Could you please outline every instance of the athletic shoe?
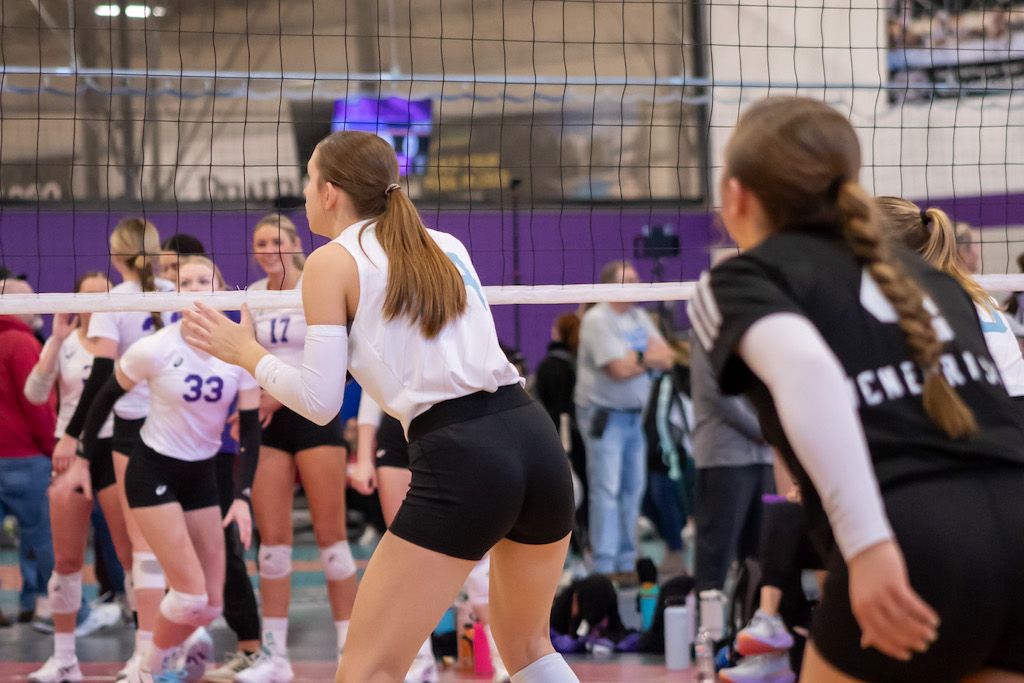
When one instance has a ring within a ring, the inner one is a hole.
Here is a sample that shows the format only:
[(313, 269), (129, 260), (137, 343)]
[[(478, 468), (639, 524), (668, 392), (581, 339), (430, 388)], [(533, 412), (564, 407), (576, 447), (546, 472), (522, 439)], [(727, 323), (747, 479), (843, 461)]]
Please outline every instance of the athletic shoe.
[(249, 668), (256, 656), (256, 653), (249, 655), (241, 651), (237, 651), (225, 657), (225, 662), (220, 666), (207, 672), (202, 680), (214, 683), (229, 683), (235, 680), (235, 675)]
[(58, 663), (56, 657), (50, 657), (42, 667), (28, 676), (29, 683), (69, 683), (83, 680), (83, 675), (80, 669), (77, 657), (68, 663)]
[(152, 673), (138, 669), (130, 673), (129, 677), (126, 679), (127, 683), (184, 683), (186, 679), (183, 676), (183, 670), (166, 670), (156, 673)]
[(191, 683), (201, 680), (206, 672), (207, 663), (212, 661), (213, 649), (213, 641), (206, 629), (199, 626), (184, 642), (179, 657), (172, 668), (176, 670), (183, 671), (185, 680)]
[(139, 672), (141, 668), (141, 655), (137, 654), (133, 654), (126, 664), (116, 675), (116, 680), (120, 681), (128, 679)]
[(753, 656), (744, 657), (737, 666), (720, 670), (718, 674), (720, 680), (724, 683), (795, 683), (796, 677), (790, 666), (789, 657), (787, 651)]
[(736, 649), (743, 656), (759, 655), (789, 649), (793, 644), (793, 639), (779, 616), (769, 615), (761, 610), (757, 610), (750, 623), (737, 634)]
[(237, 683), (290, 683), (294, 677), (292, 668), (287, 658), (273, 654), (265, 648), (261, 648), (253, 657), (251, 666), (237, 674), (234, 679)]
[(434, 657), (428, 653), (417, 653), (413, 663), (404, 679), (404, 683), (437, 683), (439, 679), (438, 669)]
[(121, 621), (122, 615), (121, 609), (117, 604), (111, 603), (96, 603), (91, 606), (89, 616), (74, 628), (76, 637), (85, 637), (93, 634), (100, 630), (117, 624)]

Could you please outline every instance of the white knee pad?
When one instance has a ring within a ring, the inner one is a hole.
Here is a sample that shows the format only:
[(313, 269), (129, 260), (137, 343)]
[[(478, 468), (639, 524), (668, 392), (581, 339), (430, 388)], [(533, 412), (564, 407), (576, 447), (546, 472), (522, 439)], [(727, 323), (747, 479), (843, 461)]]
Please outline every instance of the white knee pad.
[(489, 603), (489, 582), (490, 556), (487, 555), (476, 563), (466, 579), (465, 587), (469, 604), (474, 605), (480, 605)]
[(262, 545), (259, 552), (259, 574), (261, 578), (270, 579), (279, 579), (287, 577), (291, 572), (291, 546), (281, 545), (276, 546)]
[(201, 618), (202, 623), (199, 626), (208, 626), (222, 614), (223, 610), (223, 605), (207, 605), (204, 609)]
[(181, 593), (171, 588), (160, 603), (160, 613), (175, 624), (188, 625), (197, 627), (205, 625), (203, 619), (208, 607), (208, 599), (206, 593), (197, 595)]
[(53, 614), (76, 614), (81, 606), (82, 592), (82, 576), (80, 572), (69, 574), (60, 574), (54, 571), (48, 582), (48, 595)]
[(348, 541), (340, 541), (325, 548), (321, 548), (321, 557), (325, 575), (327, 580), (343, 580), (356, 573), (356, 567)]
[(149, 589), (162, 590), (166, 589), (166, 579), (163, 571), (154, 553), (150, 552), (135, 552), (132, 556), (133, 565), (132, 570), (134, 589), (139, 590)]

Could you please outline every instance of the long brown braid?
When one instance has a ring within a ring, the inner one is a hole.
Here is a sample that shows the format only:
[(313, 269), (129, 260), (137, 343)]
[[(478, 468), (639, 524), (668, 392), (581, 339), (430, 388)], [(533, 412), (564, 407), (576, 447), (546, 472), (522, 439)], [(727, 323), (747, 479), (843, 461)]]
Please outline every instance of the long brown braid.
[(925, 293), (894, 258), (888, 241), (883, 235), (874, 201), (856, 181), (860, 171), (861, 157), (859, 141), (850, 120), (821, 101), (796, 97), (773, 97), (755, 104), (742, 116), (726, 148), (725, 178), (733, 178), (757, 197), (772, 232), (798, 230), (834, 234), (837, 229), (858, 262), (865, 267), (894, 308), (914, 360), (924, 373), (923, 406), (931, 421), (956, 439), (978, 431), (974, 415), (946, 380), (939, 363), (944, 347), (932, 326), (932, 315), (925, 307)]
[[(112, 251), (122, 255), (136, 254), (127, 258), (127, 265), (138, 273), (142, 292), (156, 292), (154, 265), (159, 262), (160, 250), (160, 240), (158, 231), (152, 223), (143, 218), (125, 218), (118, 223), (113, 232), (110, 239)], [(163, 328), (163, 318), (159, 312), (150, 312), (154, 330)]]
[(944, 347), (932, 325), (932, 315), (924, 306), (924, 291), (905, 271), (901, 263), (893, 259), (889, 240), (884, 237), (874, 209), (874, 201), (858, 183), (845, 181), (839, 188), (837, 200), (845, 240), (858, 262), (866, 268), (897, 313), (898, 324), (904, 334), (915, 361), (924, 372), (923, 405), (930, 418), (952, 437), (959, 438), (976, 432), (978, 428), (973, 414), (947, 380), (939, 366), (939, 360)]

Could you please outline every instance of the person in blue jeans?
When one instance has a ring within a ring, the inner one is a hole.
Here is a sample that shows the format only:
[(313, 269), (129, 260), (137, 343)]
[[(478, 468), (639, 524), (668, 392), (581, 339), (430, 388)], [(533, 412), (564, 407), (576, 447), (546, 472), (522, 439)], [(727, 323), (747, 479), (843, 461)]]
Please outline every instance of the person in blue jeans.
[[(590, 535), (593, 552), (593, 570), (598, 573), (611, 574), (633, 571), (636, 558), (636, 525), (645, 488), (647, 463), (642, 413), (650, 392), (650, 370), (668, 370), (672, 363), (672, 351), (643, 310), (625, 301), (596, 304), (584, 314), (580, 328), (575, 397), (577, 420), (587, 451), (587, 474), (590, 499)], [(626, 261), (615, 261), (605, 266), (601, 273), (601, 283), (635, 283), (639, 280), (635, 269)]]
[[(54, 564), (47, 495), (51, 465), (48, 455), (54, 447), (55, 405), (52, 397), (42, 405), (31, 405), (23, 395), (24, 383), (39, 357), (41, 346), (30, 326), (32, 316), (4, 315), (0, 317), (0, 424), (5, 425), (0, 431), (0, 506), (17, 518), (19, 531), (19, 561), (23, 582), (19, 604), (19, 621), (30, 621), (35, 613), (37, 598), (46, 598), (46, 585)], [(0, 294), (31, 294), (33, 288), (20, 279), (0, 279)]]

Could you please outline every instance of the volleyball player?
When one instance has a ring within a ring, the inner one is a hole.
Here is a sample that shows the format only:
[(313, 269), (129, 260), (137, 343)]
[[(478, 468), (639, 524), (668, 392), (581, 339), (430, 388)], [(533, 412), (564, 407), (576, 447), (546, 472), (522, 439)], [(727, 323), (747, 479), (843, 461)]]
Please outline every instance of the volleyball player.
[(943, 210), (936, 208), (922, 209), (911, 201), (896, 197), (875, 198), (882, 211), (884, 226), (892, 237), (917, 252), (934, 267), (951, 275), (964, 289), (974, 302), (989, 351), (998, 368), (1008, 392), (1017, 402), (1019, 407), (1024, 411), (1024, 360), (1019, 343), (1007, 317), (993, 298), (971, 277), (969, 265), (961, 257), (962, 251), (959, 235), (961, 229), (970, 238), (970, 228), (963, 223), (955, 224)]
[[(198, 351), (184, 342), (179, 321), (133, 344), (118, 360), (114, 375), (99, 392), (82, 433), (86, 460), (93, 454), (97, 425), (121, 395), (145, 381), (150, 389), (150, 407), (124, 476), (127, 500), (141, 531), (165, 571), (169, 590), (161, 601), (152, 640), (139, 669), (129, 673), (128, 683), (165, 683), (199, 679), (205, 671), (205, 661), (186, 663), (188, 671), (173, 668), (178, 646), (196, 629), (206, 626), (222, 612), (225, 565), (223, 527), (236, 521), (242, 543), (248, 547), (252, 529), (247, 492), (251, 487), (259, 450), (259, 388), (247, 371)], [(221, 524), (214, 457), (220, 447), (223, 428), (237, 394), (241, 440), (241, 464), (234, 502)], [(212, 291), (217, 271), (206, 257), (193, 256), (180, 262), (179, 275), (183, 291)], [(68, 472), (65, 487), (89, 490), (89, 479), (84, 467), (75, 467)]]
[[(294, 677), (287, 655), (287, 637), (293, 528), (292, 515), (295, 475), (297, 469), (309, 504), (315, 538), (321, 552), (330, 604), (336, 627), (338, 657), (344, 648), (357, 587), (356, 567), (347, 541), (345, 495), (346, 452), (340, 413), (325, 425), (317, 425), (263, 392), (260, 407), (261, 419), (264, 426), (259, 463), (252, 494), (253, 510), (260, 533), (259, 565), (262, 606), (262, 647), (249, 668), (235, 676), (241, 683), (285, 683)], [(291, 219), (276, 213), (259, 220), (253, 234), (253, 250), (258, 264), (267, 276), (249, 286), (251, 290), (285, 290), (301, 287), (303, 258), (302, 246)], [(307, 327), (302, 309), (268, 309), (252, 314), (257, 340), (273, 354), (289, 364), (300, 365)]]
[[(378, 490), (385, 523), (390, 526), (409, 490), (411, 479), (408, 446), (401, 423), (393, 417), (384, 413), (372, 398), (365, 393), (361, 396), (357, 420), (358, 427), (357, 462), (350, 476), (350, 484), (361, 494), (370, 495), (374, 489)], [(493, 640), (489, 616), (489, 582), (490, 558), (487, 554), (473, 567), (466, 581), (467, 599), (478, 621), (483, 622), (489, 646), (494, 682), (503, 683), (510, 678)], [(413, 664), (405, 678), (405, 683), (436, 683), (438, 676), (431, 638), (428, 636), (414, 658)]]
[[(152, 637), (152, 630), (166, 586), (165, 578), (157, 560), (142, 535), (129, 510), (124, 495), (124, 472), (149, 406), (148, 387), (143, 383), (121, 398), (114, 407), (114, 427), (111, 447), (117, 491), (120, 498), (131, 548), (131, 555), (118, 554), (126, 573), (126, 590), (130, 602), (138, 615), (135, 650), (127, 665), (117, 676), (122, 679), (139, 663), (141, 654)], [(77, 407), (54, 451), (54, 461), (74, 462), (77, 441), (86, 415), (97, 392), (113, 374), (115, 360), (134, 342), (160, 329), (171, 321), (172, 315), (131, 311), (97, 312), (91, 316), (87, 337), (93, 344), (94, 362)], [(119, 222), (110, 236), (111, 263), (121, 276), (122, 282), (110, 290), (112, 294), (175, 290), (173, 283), (154, 277), (154, 269), (159, 265), (160, 239), (155, 225), (141, 218), (128, 218)]]
[[(64, 495), (59, 487), (49, 491), (50, 522), (52, 531), (55, 561), (54, 571), (48, 582), (48, 595), (54, 617), (54, 653), (41, 668), (28, 676), (35, 683), (53, 683), (82, 680), (75, 645), (77, 617), (82, 603), (82, 568), (84, 564), (89, 524), (93, 508), (92, 501), (75, 491)], [(93, 342), (86, 337), (91, 313), (78, 314), (58, 314), (54, 316), (52, 333), (25, 384), (24, 392), (30, 403), (41, 404), (46, 402), (56, 382), (59, 400), (56, 436), (61, 436), (74, 411), (93, 362)], [(112, 420), (108, 420), (100, 429), (97, 456), (90, 465), (97, 498), (119, 555), (130, 555), (130, 546), (116, 489), (111, 453)], [(74, 291), (85, 293), (107, 292), (111, 284), (103, 272), (91, 271), (77, 280)], [(94, 607), (88, 618), (103, 625), (112, 625), (120, 616), (120, 608), (113, 603)], [(64, 458), (52, 460), (53, 472), (59, 476), (72, 464)]]
[(720, 264), (700, 281), (689, 315), (726, 392), (745, 391), (758, 409), (765, 432), (799, 480), (812, 532), (821, 547), (834, 538), (822, 600), (815, 615), (801, 676), (807, 681), (1019, 681), (1024, 670), (1024, 595), (1017, 588), (1024, 565), (1024, 547), (1019, 530), (1024, 520), (1024, 432), (983, 339), (973, 303), (955, 280), (883, 238), (874, 201), (858, 183), (860, 152), (857, 135), (846, 118), (820, 101), (790, 97), (769, 99), (752, 106), (741, 118), (726, 148), (721, 187), (721, 217), (731, 237), (745, 252)]
[(402, 680), (419, 648), (454, 599), (475, 563), (491, 550), (490, 596), (494, 637), (515, 683), (578, 681), (575, 675), (551, 646), (548, 626), (551, 605), (566, 556), (573, 516), (572, 486), (567, 461), (549, 417), (522, 389), (522, 379), (500, 350), (492, 318), (465, 246), (449, 235), (426, 230), (413, 204), (397, 183), (399, 168), (394, 150), (374, 134), (343, 130), (320, 141), (308, 164), (306, 211), (312, 231), (333, 240), (311, 254), (304, 273), (303, 302), (308, 326), (301, 369), (282, 362), (255, 342), (246, 314), (240, 326), (202, 305), (186, 313), (187, 338), (200, 348), (254, 371), (262, 386), (289, 406), (321, 424), (331, 421), (341, 406), (346, 368), (374, 400), (400, 421), (407, 434), (412, 475), (409, 494), (375, 551), (359, 587), (347, 649), (337, 673), (337, 681)]

